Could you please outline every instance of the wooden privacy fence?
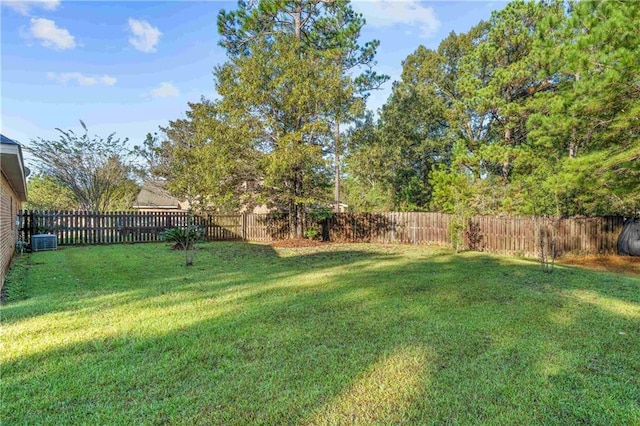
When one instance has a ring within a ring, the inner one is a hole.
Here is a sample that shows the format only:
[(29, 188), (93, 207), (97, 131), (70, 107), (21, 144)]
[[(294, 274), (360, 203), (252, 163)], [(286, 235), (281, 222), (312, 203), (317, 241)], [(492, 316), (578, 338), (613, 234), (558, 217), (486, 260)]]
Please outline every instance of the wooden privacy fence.
[(554, 244), (557, 255), (561, 256), (569, 253), (580, 254), (615, 254), (617, 250), (617, 240), (624, 223), (624, 218), (617, 216), (578, 218), (562, 218), (507, 216), (501, 217), (478, 216), (470, 218), (464, 233), (466, 245), (470, 250), (529, 257), (538, 257), (540, 250), (540, 244), (541, 232), (547, 233)]
[[(554, 244), (557, 255), (561, 256), (568, 253), (583, 254), (615, 254), (618, 237), (624, 224), (624, 218), (617, 216), (578, 218), (558, 218), (523, 216), (475, 216), (466, 220), (463, 233), (464, 247), (470, 250), (529, 257), (538, 257), (540, 250), (540, 232), (547, 233)], [(359, 242), (376, 242), (383, 243), (394, 242), (414, 244), (430, 244), (451, 245), (451, 226), (456, 217), (447, 214), (414, 212), (406, 213), (391, 212), (393, 213), (341, 213), (332, 215), (328, 220), (329, 236), (330, 241)]]
[[(28, 243), (33, 234), (57, 234), (59, 245), (134, 243), (160, 241), (162, 231), (168, 228), (186, 226), (189, 222), (205, 229), (205, 238), (210, 241), (235, 240), (266, 242), (288, 238), (289, 232), (289, 221), (285, 214), (239, 214), (200, 216), (190, 216), (184, 212), (106, 212), (64, 211), (24, 211), (19, 214), (20, 224), (20, 239)], [(564, 218), (550, 218), (507, 216), (501, 217), (475, 216), (466, 221), (463, 234), (466, 248), (471, 250), (530, 257), (537, 257), (540, 250), (540, 233), (545, 232), (555, 244), (558, 255), (569, 253), (592, 254), (611, 254), (616, 252), (616, 243), (624, 222), (622, 217)], [(305, 227), (316, 227), (319, 235), (333, 242), (365, 242), (451, 245), (451, 225), (456, 220), (454, 216), (440, 213), (391, 212), (387, 213), (337, 213), (318, 223), (306, 222)]]
[(433, 244), (447, 245), (451, 242), (449, 227), (452, 219), (451, 215), (438, 213), (400, 212), (391, 212), (387, 213), (343, 213), (333, 214), (327, 221), (329, 241), (354, 242), (399, 243), (418, 244), (428, 243)]
[(225, 215), (213, 217), (194, 217), (185, 212), (99, 212), (77, 211), (24, 211), (19, 214), (20, 223), (19, 230), (21, 241), (30, 242), (31, 236), (37, 234), (53, 234), (57, 236), (58, 245), (86, 245), (124, 243), (135, 243), (161, 241), (162, 237), (161, 233), (166, 229), (194, 224), (205, 229), (205, 238), (212, 240), (243, 240), (243, 223), (240, 215)]
[(21, 211), (19, 215), (19, 240), (29, 243), (33, 234), (52, 234), (57, 236), (58, 245), (82, 245), (153, 242), (162, 240), (162, 233), (165, 229), (184, 226), (191, 224), (204, 228), (204, 238), (210, 241), (239, 240), (267, 242), (287, 238), (289, 227), (287, 217), (262, 214), (240, 214), (191, 216), (185, 212), (100, 212), (78, 211)]

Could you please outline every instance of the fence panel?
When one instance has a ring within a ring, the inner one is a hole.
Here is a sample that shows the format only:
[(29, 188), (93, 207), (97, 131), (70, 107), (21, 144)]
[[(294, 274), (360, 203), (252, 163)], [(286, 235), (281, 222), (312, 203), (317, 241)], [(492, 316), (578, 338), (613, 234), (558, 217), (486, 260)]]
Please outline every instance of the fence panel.
[[(185, 212), (109, 212), (67, 211), (21, 211), (19, 215), (19, 232), (21, 241), (30, 242), (32, 235), (46, 233), (57, 235), (59, 245), (131, 243), (161, 241), (161, 232), (168, 228), (186, 226), (190, 219), (204, 228), (206, 240), (237, 240), (267, 242), (289, 238), (290, 225), (287, 214), (241, 214), (213, 215), (194, 218)], [(471, 250), (529, 257), (538, 257), (540, 232), (543, 228), (552, 234), (559, 255), (570, 253), (585, 254), (616, 254), (616, 243), (625, 219), (617, 216), (582, 218), (550, 218), (515, 216), (476, 216), (469, 219), (464, 232), (465, 246)], [(321, 235), (333, 242), (358, 242), (431, 244), (450, 245), (450, 224), (455, 218), (450, 215), (439, 213), (409, 212), (387, 212), (383, 213), (336, 213), (317, 225), (322, 229)]]

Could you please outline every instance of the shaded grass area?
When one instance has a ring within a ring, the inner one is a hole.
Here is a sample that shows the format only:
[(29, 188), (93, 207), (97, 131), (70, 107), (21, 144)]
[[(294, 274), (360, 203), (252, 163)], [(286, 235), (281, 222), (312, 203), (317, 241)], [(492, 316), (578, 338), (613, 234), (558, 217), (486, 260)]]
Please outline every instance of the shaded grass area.
[(369, 245), (335, 245), (293, 249), (241, 243), (203, 243), (192, 268), (183, 267), (183, 255), (164, 244), (68, 248), (25, 256), (18, 266), (20, 291), (2, 307), (1, 395), (0, 418), (3, 424), (483, 424), (640, 424), (640, 278), (559, 266), (553, 274), (543, 274), (536, 262), (472, 253), (453, 255), (449, 250), (426, 247)]

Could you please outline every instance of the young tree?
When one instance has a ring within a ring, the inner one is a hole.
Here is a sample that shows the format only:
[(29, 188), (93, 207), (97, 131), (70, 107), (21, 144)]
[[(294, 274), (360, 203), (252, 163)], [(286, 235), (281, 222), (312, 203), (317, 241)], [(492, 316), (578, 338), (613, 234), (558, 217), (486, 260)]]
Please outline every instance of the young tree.
[(79, 135), (70, 130), (64, 131), (59, 128), (60, 140), (45, 140), (41, 138), (32, 141), (26, 149), (38, 160), (38, 168), (43, 175), (51, 177), (58, 184), (70, 191), (78, 202), (78, 207), (85, 210), (104, 211), (116, 204), (118, 200), (127, 194), (126, 188), (132, 188), (132, 165), (126, 145), (128, 139), (121, 140), (115, 137), (115, 133), (110, 134), (106, 139), (98, 136), (89, 136), (87, 127), (84, 122), (80, 121), (85, 134)]

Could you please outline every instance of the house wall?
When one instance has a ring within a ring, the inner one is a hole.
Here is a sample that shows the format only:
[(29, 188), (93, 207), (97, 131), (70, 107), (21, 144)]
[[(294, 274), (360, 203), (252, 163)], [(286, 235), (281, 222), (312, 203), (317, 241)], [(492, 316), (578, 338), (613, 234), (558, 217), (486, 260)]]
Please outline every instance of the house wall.
[(137, 212), (144, 213), (148, 213), (169, 212), (167, 213), (176, 212), (180, 212), (184, 213), (188, 211), (189, 210), (173, 208), (169, 209), (146, 207), (137, 207), (133, 209), (133, 210)]
[(17, 195), (4, 175), (0, 173), (1, 177), (0, 190), (0, 289), (4, 286), (4, 282), (7, 270), (13, 256), (18, 231), (15, 222), (16, 216), (21, 207), (21, 203)]

